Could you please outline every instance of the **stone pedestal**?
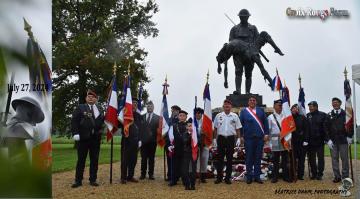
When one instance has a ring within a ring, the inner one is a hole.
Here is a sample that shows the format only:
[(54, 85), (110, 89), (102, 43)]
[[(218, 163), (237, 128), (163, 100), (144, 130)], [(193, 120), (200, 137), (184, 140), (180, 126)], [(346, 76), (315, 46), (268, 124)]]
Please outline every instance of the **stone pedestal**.
[(229, 100), (232, 102), (232, 106), (235, 107), (247, 107), (248, 105), (248, 100), (250, 96), (255, 96), (255, 97), (257, 101), (257, 106), (261, 107), (265, 107), (267, 106), (262, 103), (262, 96), (257, 94), (231, 94), (225, 98)]

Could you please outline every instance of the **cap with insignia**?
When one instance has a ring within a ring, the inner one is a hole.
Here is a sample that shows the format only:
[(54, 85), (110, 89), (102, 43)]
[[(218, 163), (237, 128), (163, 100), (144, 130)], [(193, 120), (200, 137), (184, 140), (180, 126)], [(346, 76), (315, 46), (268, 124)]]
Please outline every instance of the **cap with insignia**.
[(194, 110), (195, 113), (198, 113), (203, 114), (204, 112), (204, 110), (202, 108), (198, 107), (197, 106)]
[(339, 103), (343, 103), (342, 102), (339, 98), (335, 97), (334, 98), (333, 96), (332, 101), (338, 101)]
[(179, 106), (175, 105), (174, 105), (170, 108), (178, 111), (182, 110), (181, 109)]
[(274, 100), (274, 104), (280, 103), (281, 104), (282, 104), (282, 100), (280, 99), (276, 100)]
[(182, 110), (181, 111), (180, 109), (179, 114), (184, 113), (185, 115), (189, 115), (188, 114), (186, 111)]
[(317, 102), (316, 101), (312, 101), (308, 103), (308, 106), (313, 105), (314, 106), (318, 106)]
[(87, 92), (87, 95), (91, 95), (95, 97), (96, 99), (97, 97), (97, 96), (95, 92), (89, 89)]
[(232, 104), (232, 102), (230, 100), (226, 99), (225, 99), (223, 103), (225, 104), (226, 103), (230, 104), (231, 106)]

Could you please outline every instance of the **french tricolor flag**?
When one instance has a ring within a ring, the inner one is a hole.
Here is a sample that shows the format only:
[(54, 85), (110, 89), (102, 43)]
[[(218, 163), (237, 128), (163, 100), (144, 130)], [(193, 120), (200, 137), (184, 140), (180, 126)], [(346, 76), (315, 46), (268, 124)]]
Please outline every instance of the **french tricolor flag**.
[(195, 116), (192, 122), (192, 128), (193, 128), (191, 133), (192, 139), (191, 138), (192, 151), (192, 155), (193, 161), (196, 161), (197, 160), (198, 148), (197, 130), (195, 123), (196, 119)]
[(117, 131), (118, 123), (117, 114), (118, 110), (117, 93), (116, 78), (115, 75), (112, 81), (112, 89), (110, 90), (108, 103), (107, 110), (105, 116), (105, 123), (107, 127), (107, 141), (111, 140), (113, 136), (113, 134)]
[(123, 124), (124, 128), (124, 136), (127, 137), (129, 136), (129, 128), (130, 126), (133, 122), (134, 121), (132, 108), (132, 98), (130, 86), (130, 78), (131, 80), (130, 74), (127, 78), (126, 76), (124, 87), (125, 95), (125, 100), (124, 100), (122, 105), (121, 106), (123, 107), (118, 115), (118, 117), (119, 121)]
[(205, 143), (203, 143), (207, 146), (210, 146), (212, 141), (213, 126), (212, 119), (211, 99), (210, 96), (209, 83), (206, 83), (203, 94), (204, 106), (204, 110), (202, 128), (203, 133), (204, 131), (205, 137)]
[(286, 150), (289, 150), (290, 148), (290, 141), (292, 137), (292, 135), (291, 133), (296, 130), (295, 122), (291, 113), (289, 99), (288, 92), (284, 91), (288, 88), (286, 86), (284, 89), (283, 87), (282, 98), (282, 113), (284, 116), (283, 120), (281, 122), (281, 130), (280, 134), (281, 142)]
[(281, 80), (279, 75), (277, 74), (273, 80), (272, 85), (272, 91), (281, 91), (283, 87), (282, 86)]

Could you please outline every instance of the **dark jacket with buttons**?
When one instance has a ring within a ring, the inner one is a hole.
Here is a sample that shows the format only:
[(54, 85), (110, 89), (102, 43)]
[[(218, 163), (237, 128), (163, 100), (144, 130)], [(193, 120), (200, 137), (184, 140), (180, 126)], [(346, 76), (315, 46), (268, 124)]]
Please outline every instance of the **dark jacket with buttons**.
[(328, 138), (329, 139), (331, 139), (334, 144), (347, 144), (347, 137), (351, 138), (353, 135), (353, 131), (352, 127), (348, 132), (345, 128), (346, 114), (344, 110), (340, 109), (340, 113), (336, 114), (334, 110), (328, 113), (326, 120), (326, 125), (325, 125)]
[(72, 115), (71, 126), (71, 130), (73, 134), (74, 135), (79, 134), (80, 138), (80, 140), (87, 140), (93, 137), (95, 137), (100, 138), (101, 136), (102, 130), (101, 132), (104, 122), (104, 116), (102, 112), (98, 106), (97, 107), (99, 110), (100, 115), (96, 118), (95, 119), (88, 105), (86, 104), (80, 104), (74, 111)]
[(295, 120), (296, 129), (293, 133), (292, 131), (292, 143), (294, 143), (296, 145), (302, 145), (304, 141), (305, 142), (309, 142), (309, 124), (307, 119), (305, 116), (298, 114), (293, 114), (294, 122)]
[(326, 113), (316, 110), (316, 111), (308, 113), (307, 116), (307, 117), (309, 124), (309, 146), (312, 147), (312, 146), (315, 147), (323, 146), (324, 145), (326, 140), (328, 139), (325, 130), (325, 125), (326, 117), (327, 117)]

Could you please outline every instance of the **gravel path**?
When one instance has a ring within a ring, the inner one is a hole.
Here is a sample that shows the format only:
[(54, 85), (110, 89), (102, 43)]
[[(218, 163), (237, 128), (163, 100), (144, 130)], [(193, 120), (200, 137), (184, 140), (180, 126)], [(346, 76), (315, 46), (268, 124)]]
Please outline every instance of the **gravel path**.
[[(103, 199), (108, 198), (151, 198), (155, 199), (160, 198), (189, 198), (193, 199), (197, 198), (201, 199), (210, 198), (265, 198), (269, 199), (282, 197), (282, 199), (287, 198), (340, 198), (338, 194), (322, 193), (315, 193), (315, 191), (325, 190), (336, 191), (339, 184), (332, 183), (332, 174), (330, 158), (326, 157), (324, 179), (321, 181), (307, 179), (307, 166), (306, 168), (304, 181), (297, 181), (297, 183), (286, 183), (280, 180), (275, 184), (270, 183), (270, 181), (266, 181), (263, 185), (255, 184), (248, 185), (244, 182), (235, 182), (231, 185), (222, 184), (216, 185), (213, 183), (214, 179), (208, 179), (208, 183), (204, 184), (196, 184), (196, 191), (185, 191), (183, 186), (179, 185), (169, 188), (163, 178), (163, 159), (157, 156), (155, 166), (155, 181), (146, 179), (137, 183), (128, 183), (124, 185), (119, 183), (120, 175), (120, 163), (113, 164), (113, 184), (109, 184), (109, 164), (99, 165), (98, 180), (100, 187), (91, 187), (88, 182), (88, 167), (84, 175), (83, 187), (72, 189), (71, 186), (74, 180), (75, 171), (52, 174), (53, 198), (84, 198), (88, 199), (95, 198)], [(140, 159), (138, 159), (135, 176), (139, 178), (140, 166)], [(300, 194), (292, 194), (293, 191), (297, 192), (300, 190), (307, 190), (314, 193)], [(284, 190), (283, 194), (277, 194), (276, 191)], [(351, 192), (355, 193), (355, 188), (352, 188)], [(356, 198), (353, 195), (347, 198)], [(284, 189), (290, 191), (285, 193)], [(358, 160), (358, 165), (360, 165), (360, 161)], [(358, 167), (358, 174), (360, 171)]]

